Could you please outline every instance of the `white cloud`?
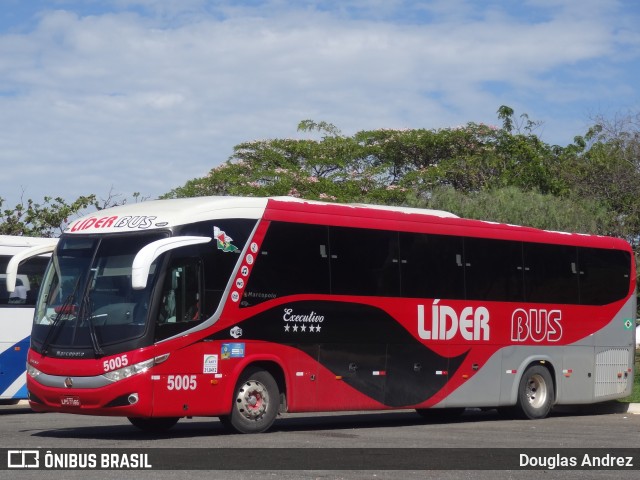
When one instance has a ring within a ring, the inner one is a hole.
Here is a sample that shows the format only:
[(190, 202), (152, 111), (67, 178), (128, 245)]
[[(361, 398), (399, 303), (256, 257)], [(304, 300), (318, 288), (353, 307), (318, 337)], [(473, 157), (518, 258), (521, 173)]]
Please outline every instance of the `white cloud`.
[[(474, 121), (496, 122), (495, 111), (503, 102), (540, 120), (540, 100), (557, 104), (587, 101), (594, 91), (583, 92), (583, 85), (600, 78), (589, 62), (617, 55), (620, 42), (638, 41), (634, 33), (599, 19), (561, 1), (535, 0), (530, 8), (546, 8), (547, 17), (531, 24), (496, 5), (482, 12), (470, 2), (432, 2), (422, 21), (403, 14), (403, 8), (419, 13), (424, 3), (381, 2), (376, 9), (360, 1), (330, 3), (328, 8), (310, 1), (295, 10), (286, 2), (265, 2), (251, 8), (232, 2), (181, 2), (115, 0), (114, 5), (129, 9), (80, 15), (70, 10), (44, 10), (36, 27), (25, 33), (0, 35), (0, 127), (1, 197), (16, 200), (23, 186), (28, 196), (61, 195), (70, 199), (89, 192), (106, 195), (112, 184), (117, 192), (158, 196), (228, 159), (235, 144), (256, 138), (291, 137), (299, 120), (308, 118), (330, 121), (349, 134), (363, 128), (394, 127), (438, 128)], [(552, 141), (565, 144), (582, 131), (570, 130), (576, 123), (551, 128)], [(594, 88), (604, 96), (613, 79), (606, 78)], [(486, 87), (499, 83), (501, 92)]]

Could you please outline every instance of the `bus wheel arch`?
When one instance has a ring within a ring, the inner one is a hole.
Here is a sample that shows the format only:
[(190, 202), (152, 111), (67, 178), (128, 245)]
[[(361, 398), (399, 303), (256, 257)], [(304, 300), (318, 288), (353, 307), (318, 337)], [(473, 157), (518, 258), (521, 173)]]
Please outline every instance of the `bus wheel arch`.
[(245, 367), (239, 376), (232, 395), (232, 403), (230, 413), (226, 415), (220, 416), (221, 423), (227, 428), (240, 433), (262, 433), (269, 429), (273, 424), (278, 414), (286, 403), (286, 387), (284, 374), (280, 366), (273, 362), (255, 362)]
[(515, 412), (519, 418), (528, 419), (540, 419), (545, 418), (549, 414), (556, 399), (556, 389), (555, 372), (553, 367), (549, 362), (543, 361), (537, 361), (531, 363), (525, 368), (518, 385)]

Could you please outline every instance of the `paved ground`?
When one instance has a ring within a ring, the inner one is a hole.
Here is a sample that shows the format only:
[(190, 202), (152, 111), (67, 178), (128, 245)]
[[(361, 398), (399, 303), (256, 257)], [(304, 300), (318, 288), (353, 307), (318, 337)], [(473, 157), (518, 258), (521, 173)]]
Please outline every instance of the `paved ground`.
[[(119, 449), (129, 452), (158, 451), (175, 461), (177, 470), (139, 471), (0, 471), (0, 479), (28, 478), (39, 479), (67, 478), (76, 479), (147, 478), (151, 480), (216, 478), (234, 480), (260, 477), (268, 479), (397, 479), (452, 478), (493, 479), (530, 478), (534, 475), (581, 480), (592, 478), (629, 479), (638, 477), (640, 417), (640, 408), (612, 402), (605, 405), (584, 407), (572, 413), (559, 408), (547, 419), (535, 421), (505, 420), (494, 411), (469, 410), (459, 419), (451, 421), (424, 420), (411, 411), (377, 412), (344, 412), (325, 414), (287, 414), (278, 419), (271, 433), (256, 435), (240, 435), (227, 433), (216, 419), (198, 418), (181, 420), (169, 433), (154, 435), (139, 432), (124, 418), (97, 417), (33, 413), (24, 405), (0, 407), (0, 449), (36, 449), (42, 452), (87, 449), (101, 453)], [(505, 453), (517, 455), (539, 449), (548, 458), (588, 449), (609, 453), (632, 446), (638, 465), (633, 471), (583, 469), (579, 470), (472, 470), (469, 461), (492, 461)], [(449, 467), (460, 470), (368, 469), (381, 460), (373, 455), (390, 455), (391, 464), (401, 455), (411, 463), (411, 455), (428, 455), (445, 452)], [(360, 452), (369, 468), (342, 469), (337, 466), (355, 452)], [(282, 463), (282, 468), (255, 468), (261, 458)], [(305, 460), (316, 463), (316, 469), (302, 468), (293, 471), (286, 468)], [(214, 462), (209, 471), (198, 471), (189, 466), (204, 460)], [(215, 466), (230, 463), (234, 466), (229, 470), (220, 470)]]

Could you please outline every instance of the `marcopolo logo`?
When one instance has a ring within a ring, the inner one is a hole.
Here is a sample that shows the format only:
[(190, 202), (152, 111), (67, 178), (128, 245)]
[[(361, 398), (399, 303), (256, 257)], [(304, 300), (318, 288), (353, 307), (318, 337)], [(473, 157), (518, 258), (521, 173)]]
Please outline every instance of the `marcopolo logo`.
[(425, 320), (425, 305), (418, 305), (417, 309), (418, 325), (418, 333), (421, 338), (427, 340), (451, 340), (458, 334), (464, 339), (470, 341), (478, 340), (487, 341), (490, 339), (490, 328), (489, 324), (490, 316), (488, 309), (484, 307), (465, 307), (458, 313), (453, 307), (439, 304), (440, 300), (436, 299), (432, 304), (431, 313), (431, 322), (428, 326)]

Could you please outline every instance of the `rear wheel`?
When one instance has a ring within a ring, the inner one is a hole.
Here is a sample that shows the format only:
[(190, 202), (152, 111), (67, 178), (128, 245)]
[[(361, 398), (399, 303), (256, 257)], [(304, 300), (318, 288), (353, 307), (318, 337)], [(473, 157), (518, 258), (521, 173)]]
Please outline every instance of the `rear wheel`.
[(530, 419), (538, 419), (545, 418), (549, 413), (553, 404), (554, 398), (554, 388), (552, 378), (548, 369), (540, 365), (533, 365), (525, 371), (520, 381), (518, 392), (518, 399), (516, 407), (516, 412), (521, 418)]
[(140, 417), (128, 417), (128, 420), (136, 427), (145, 432), (163, 432), (168, 430), (174, 426), (179, 421), (179, 417), (144, 418)]
[(219, 418), (222, 424), (240, 433), (262, 433), (271, 427), (277, 416), (279, 408), (279, 391), (277, 383), (270, 373), (262, 369), (250, 368), (241, 375), (234, 393), (232, 409), (230, 415)]

